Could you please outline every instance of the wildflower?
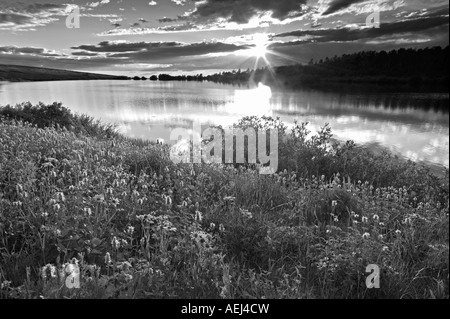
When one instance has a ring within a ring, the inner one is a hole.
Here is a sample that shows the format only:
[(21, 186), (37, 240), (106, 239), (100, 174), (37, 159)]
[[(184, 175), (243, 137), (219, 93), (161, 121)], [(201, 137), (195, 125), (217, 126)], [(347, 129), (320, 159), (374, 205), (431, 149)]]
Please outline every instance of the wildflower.
[(363, 239), (369, 239), (370, 238), (370, 234), (366, 232), (366, 234), (365, 232), (362, 236)]
[(240, 209), (242, 215), (247, 218), (250, 219), (254, 218), (253, 217), (252, 213), (247, 210), (244, 210)]
[(18, 193), (24, 192), (23, 191), (23, 186), (21, 184), (17, 184), (16, 189)]
[(111, 257), (109, 252), (107, 252), (105, 256), (105, 264), (107, 264), (107, 265), (112, 263)]
[(380, 219), (380, 217), (379, 216), (375, 214), (374, 216), (373, 214), (373, 218), (375, 221), (379, 221)]
[(332, 207), (336, 207), (338, 204), (339, 203), (335, 200), (333, 200), (332, 203)]
[(98, 203), (103, 203), (105, 199), (103, 195), (98, 195), (94, 196), (94, 201), (96, 201)]
[(128, 234), (131, 235), (134, 233), (135, 228), (132, 226), (128, 226), (127, 231)]
[(11, 286), (11, 281), (6, 281), (6, 280), (2, 282), (0, 286), (0, 289), (4, 289), (9, 288), (10, 284)]
[(384, 236), (383, 235), (379, 235), (378, 238), (380, 240), (384, 240)]
[(400, 230), (396, 230), (396, 234), (399, 235), (402, 233)]
[(65, 198), (64, 193), (60, 192), (58, 192), (57, 195), (57, 199), (61, 201), (61, 202), (65, 202), (66, 199)]
[(196, 211), (195, 216), (195, 220), (199, 222), (202, 222), (203, 217), (201, 212), (200, 211)]
[(51, 279), (52, 278), (56, 278), (57, 276), (57, 271), (55, 266), (50, 264), (48, 264), (41, 269), (41, 275), (43, 280), (47, 279), (47, 275), (49, 271), (50, 274)]
[(15, 201), (17, 202), (13, 202), (13, 206), (18, 207), (22, 206), (22, 202), (20, 201)]
[(56, 278), (57, 276), (57, 274), (56, 267), (52, 265), (49, 265), (50, 270), (50, 274), (52, 278)]
[(114, 206), (118, 206), (120, 204), (120, 200), (116, 198), (114, 198), (112, 199), (112, 203)]
[(220, 224), (219, 227), (219, 231), (221, 232), (225, 232), (225, 228), (223, 224)]
[(363, 223), (367, 223), (368, 222), (368, 218), (366, 217), (362, 217), (362, 221)]
[(213, 230), (216, 228), (216, 225), (213, 223), (210, 224), (210, 229)]
[(384, 246), (382, 249), (382, 252), (386, 252), (389, 251), (389, 247), (388, 246)]
[(379, 225), (383, 227), (385, 226), (385, 223), (384, 222), (380, 222)]
[(165, 201), (165, 205), (168, 206), (172, 205), (172, 200), (170, 196), (166, 196), (164, 197)]
[(115, 249), (119, 249), (120, 247), (120, 241), (114, 236), (111, 242), (111, 244)]
[(43, 280), (46, 280), (47, 276), (46, 271), (47, 271), (47, 267), (45, 265), (41, 270), (41, 276)]

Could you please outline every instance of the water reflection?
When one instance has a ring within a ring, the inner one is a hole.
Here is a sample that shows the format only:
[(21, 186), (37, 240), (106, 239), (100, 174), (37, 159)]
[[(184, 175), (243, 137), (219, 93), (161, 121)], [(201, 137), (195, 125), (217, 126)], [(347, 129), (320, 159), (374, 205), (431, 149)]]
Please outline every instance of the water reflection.
[(449, 166), (449, 120), (448, 113), (449, 99), (448, 94), (339, 94), (314, 91), (287, 91), (273, 90), (261, 84), (257, 87), (248, 88), (210, 83), (184, 82), (101, 81), (14, 83), (0, 83), (0, 104), (13, 104), (25, 101), (51, 103), (57, 100), (77, 113), (85, 113), (108, 122), (115, 122), (121, 131), (128, 136), (153, 140), (160, 138), (169, 141), (171, 128), (178, 127), (192, 128), (192, 121), (199, 121), (205, 124), (230, 125), (247, 115), (265, 115), (278, 116), (289, 125), (293, 125), (294, 121), (309, 122), (312, 129), (317, 130), (326, 123), (330, 123), (336, 138), (342, 140), (351, 139), (358, 143), (368, 145), (374, 148), (385, 148), (414, 160)]

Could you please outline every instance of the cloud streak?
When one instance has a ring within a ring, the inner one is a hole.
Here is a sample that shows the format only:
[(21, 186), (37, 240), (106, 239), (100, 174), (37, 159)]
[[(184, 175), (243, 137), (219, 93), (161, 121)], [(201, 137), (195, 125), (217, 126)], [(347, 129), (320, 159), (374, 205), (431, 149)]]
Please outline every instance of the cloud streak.
[(448, 8), (446, 8), (419, 18), (382, 24), (380, 28), (370, 28), (348, 27), (329, 29), (322, 29), (300, 30), (283, 33), (275, 35), (274, 38), (293, 37), (303, 38), (295, 43), (297, 44), (301, 43), (322, 42), (346, 42), (367, 39), (375, 39), (381, 37), (406, 34), (411, 34), (416, 37), (419, 33), (433, 28), (437, 28), (441, 27), (442, 31), (448, 30)]

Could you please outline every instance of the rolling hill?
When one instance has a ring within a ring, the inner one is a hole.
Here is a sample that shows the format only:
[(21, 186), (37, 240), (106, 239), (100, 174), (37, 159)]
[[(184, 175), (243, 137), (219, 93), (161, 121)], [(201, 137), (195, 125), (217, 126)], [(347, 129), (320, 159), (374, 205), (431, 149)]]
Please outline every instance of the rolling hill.
[(25, 66), (9, 65), (0, 64), (0, 81), (22, 82), (33, 81), (56, 81), (79, 80), (125, 80), (130, 78), (124, 76), (114, 76), (101, 74), (89, 73), (55, 69)]

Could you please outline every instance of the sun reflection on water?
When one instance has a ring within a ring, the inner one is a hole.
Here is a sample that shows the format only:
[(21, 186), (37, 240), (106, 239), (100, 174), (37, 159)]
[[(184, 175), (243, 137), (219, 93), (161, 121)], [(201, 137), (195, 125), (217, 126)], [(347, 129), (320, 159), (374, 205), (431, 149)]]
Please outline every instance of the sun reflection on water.
[(234, 101), (226, 105), (224, 111), (230, 114), (249, 116), (253, 115), (256, 116), (263, 116), (261, 115), (271, 116), (273, 112), (271, 101), (272, 95), (272, 91), (270, 87), (263, 84), (259, 83), (257, 87), (252, 89), (244, 90), (236, 90), (235, 92)]

